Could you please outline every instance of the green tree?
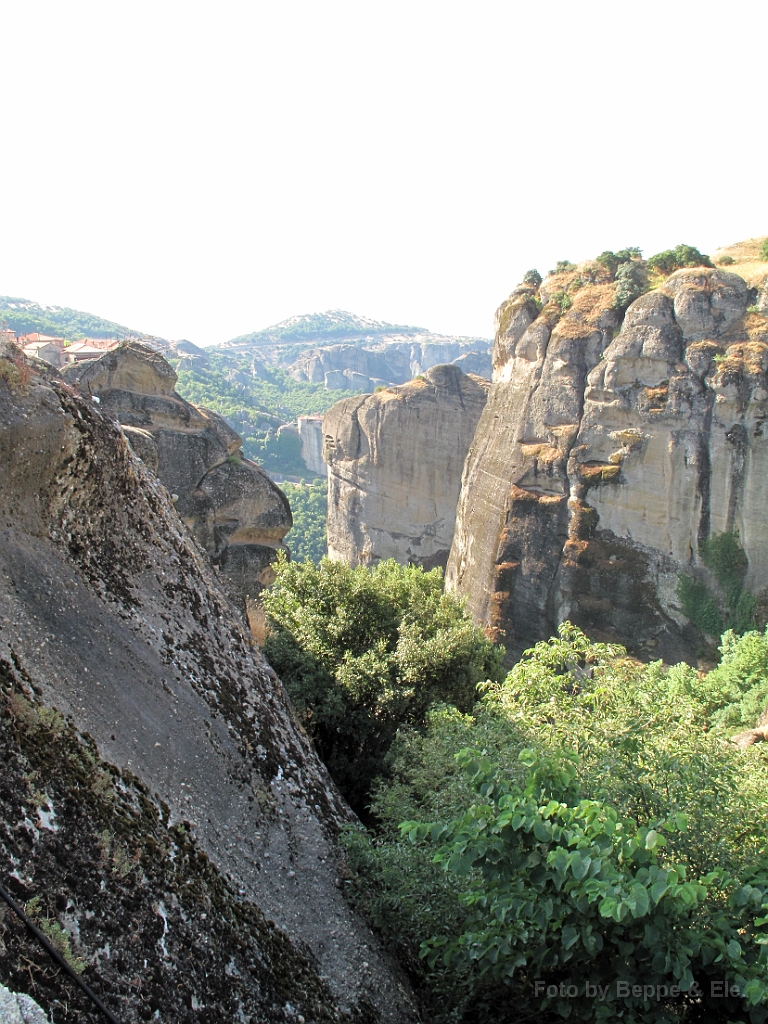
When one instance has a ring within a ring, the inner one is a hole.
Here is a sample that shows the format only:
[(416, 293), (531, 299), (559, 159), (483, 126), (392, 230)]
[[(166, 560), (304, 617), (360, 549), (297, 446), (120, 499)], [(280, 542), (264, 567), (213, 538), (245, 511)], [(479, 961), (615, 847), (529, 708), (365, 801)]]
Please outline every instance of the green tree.
[(502, 652), (487, 640), (455, 599), (443, 593), (442, 573), (385, 561), (370, 569), (323, 560), (319, 563), (289, 563), (283, 558), (276, 563), (276, 584), (263, 598), (269, 617), (269, 633), (263, 650), (283, 680), (300, 718), (337, 784), (355, 809), (363, 809), (373, 778), (383, 770), (386, 754), (400, 725), (423, 727), (430, 705), (443, 701), (467, 710), (474, 704), (476, 685), (483, 680), (500, 678)]
[(656, 254), (647, 260), (648, 269), (667, 275), (679, 269), (686, 267), (696, 267), (700, 266), (709, 267), (713, 266), (711, 259), (706, 255), (702, 254), (697, 248), (684, 244), (676, 246), (674, 250), (666, 250)]
[(283, 483), (282, 488), (290, 503), (293, 519), (293, 526), (286, 539), (293, 560), (299, 562), (307, 560), (317, 563), (327, 554), (326, 532), (327, 528), (327, 481), (323, 478), (311, 482), (299, 484)]
[[(568, 1002), (575, 1020), (670, 1020), (764, 1020), (765, 991), (755, 983), (766, 974), (763, 940), (767, 915), (762, 909), (768, 889), (763, 820), (754, 810), (768, 802), (768, 752), (761, 743), (742, 753), (726, 740), (748, 714), (757, 714), (768, 691), (768, 635), (724, 636), (722, 665), (706, 676), (688, 666), (640, 665), (616, 645), (594, 643), (567, 623), (559, 635), (529, 650), (501, 684), (489, 685), (470, 715), (445, 706), (431, 711), (425, 732), (401, 729), (389, 750), (389, 774), (373, 788), (374, 833), (351, 832), (346, 841), (352, 874), (348, 890), (408, 969), (434, 1022), (514, 1021), (527, 1012), (536, 1020), (560, 1019), (557, 1005), (544, 1009), (533, 984), (538, 976), (558, 985), (575, 971), (593, 980), (647, 975), (668, 986), (692, 976), (700, 983), (728, 975), (745, 995), (710, 1006), (671, 1000), (650, 1006), (609, 1003)], [(662, 893), (661, 881), (675, 883)]]

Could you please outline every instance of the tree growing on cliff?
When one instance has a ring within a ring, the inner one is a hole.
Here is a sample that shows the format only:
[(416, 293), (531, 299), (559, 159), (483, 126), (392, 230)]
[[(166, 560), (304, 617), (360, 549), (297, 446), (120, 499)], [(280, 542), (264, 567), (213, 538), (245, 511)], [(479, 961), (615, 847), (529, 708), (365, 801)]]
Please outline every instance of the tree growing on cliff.
[(264, 652), (284, 682), (302, 722), (340, 789), (355, 809), (363, 809), (372, 779), (383, 770), (385, 757), (399, 726), (423, 727), (430, 707), (439, 701), (468, 711), (475, 701), (478, 682), (500, 679), (503, 650), (494, 646), (471, 621), (458, 601), (444, 593), (441, 570), (428, 571), (386, 560), (370, 570), (323, 559), (319, 565), (290, 563), (281, 557), (276, 564), (276, 584), (263, 598), (270, 619)]

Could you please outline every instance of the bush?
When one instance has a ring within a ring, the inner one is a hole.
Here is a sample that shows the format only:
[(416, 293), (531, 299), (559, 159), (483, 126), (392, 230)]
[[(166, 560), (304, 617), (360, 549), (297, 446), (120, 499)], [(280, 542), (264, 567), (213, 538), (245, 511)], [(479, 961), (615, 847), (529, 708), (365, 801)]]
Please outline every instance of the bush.
[(536, 269), (531, 269), (524, 274), (523, 279), (523, 283), (538, 288), (542, 281), (542, 277)]
[[(627, 1021), (716, 1020), (765, 1019), (765, 945), (767, 880), (762, 816), (754, 811), (768, 800), (768, 752), (759, 744), (743, 754), (727, 742), (727, 708), (753, 700), (768, 678), (768, 636), (723, 637), (723, 666), (705, 677), (688, 666), (638, 665), (618, 646), (594, 643), (566, 623), (558, 636), (529, 650), (500, 685), (490, 685), (470, 716), (445, 706), (429, 713), (426, 731), (401, 730), (389, 751), (389, 776), (374, 788), (372, 807), (378, 821), (377, 832), (347, 837), (352, 875), (347, 888), (410, 972), (430, 1020), (437, 1022), (514, 1021), (527, 1013), (535, 1020), (558, 1019), (561, 1011), (578, 1020)], [(584, 980), (603, 985), (645, 978), (685, 988), (691, 978), (709, 991), (709, 979), (731, 979), (747, 997), (713, 1002), (584, 999)], [(536, 982), (578, 984), (580, 998), (543, 1005)]]
[(760, 251), (760, 256), (762, 260), (768, 260), (768, 238), (763, 241)]
[(611, 278), (615, 276), (620, 265), (640, 259), (642, 254), (640, 249), (636, 247), (629, 247), (618, 252), (608, 251), (604, 251), (595, 259), (599, 262), (609, 271)]
[(667, 250), (654, 255), (647, 260), (647, 267), (656, 272), (668, 275), (679, 269), (686, 267), (712, 267), (713, 265), (709, 257), (701, 253), (693, 246), (682, 244), (677, 246), (672, 250)]
[(616, 274), (616, 292), (614, 302), (616, 308), (625, 309), (647, 289), (647, 277), (642, 264), (629, 260), (621, 263)]
[(610, 992), (613, 1000), (624, 989), (620, 1015), (655, 1024), (681, 1005), (680, 992), (689, 1010), (702, 1001), (709, 1005), (710, 981), (728, 980), (749, 1007), (768, 1003), (765, 944), (768, 940), (768, 874), (744, 884), (719, 867), (698, 879), (666, 855), (667, 834), (686, 830), (689, 818), (683, 812), (642, 826), (604, 802), (579, 798), (575, 767), (567, 758), (549, 759), (530, 749), (518, 755), (529, 771), (523, 787), (506, 781), (489, 760), (463, 750), (457, 757), (471, 776), (477, 800), (461, 818), (442, 826), (405, 822), (401, 831), (413, 841), (442, 841), (434, 860), (467, 882), (460, 899), (469, 912), (460, 934), (451, 940), (442, 935), (422, 943), (422, 953), (433, 964), (440, 957), (446, 965), (470, 966), (501, 981), (521, 977), (521, 986), (530, 996), (545, 992), (540, 1005), (576, 1020), (617, 1019), (620, 1014), (596, 1013), (596, 991)]
[(357, 811), (364, 808), (372, 779), (384, 769), (385, 757), (399, 726), (423, 727), (430, 705), (444, 701), (468, 710), (475, 702), (477, 682), (500, 678), (503, 649), (496, 649), (466, 615), (460, 603), (442, 592), (442, 573), (385, 561), (370, 570), (323, 559), (319, 565), (289, 563), (281, 556), (275, 566), (276, 584), (263, 598), (269, 617), (269, 633), (264, 648), (267, 658), (281, 676), (301, 720), (339, 788)]
[(576, 269), (576, 264), (575, 264), (568, 260), (562, 260), (557, 262), (555, 268), (549, 272), (552, 274), (557, 274)]

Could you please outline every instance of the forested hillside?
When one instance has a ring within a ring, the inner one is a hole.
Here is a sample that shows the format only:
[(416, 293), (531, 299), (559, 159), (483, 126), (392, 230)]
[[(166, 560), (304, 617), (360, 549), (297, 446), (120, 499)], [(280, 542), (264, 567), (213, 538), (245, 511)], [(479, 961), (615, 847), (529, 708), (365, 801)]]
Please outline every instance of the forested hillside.
[(307, 468), (300, 455), (300, 441), (294, 433), (277, 431), (281, 425), (295, 420), (300, 415), (323, 413), (338, 400), (338, 394), (326, 391), (323, 385), (294, 381), (282, 367), (260, 363), (256, 367), (249, 356), (210, 350), (204, 356), (191, 359), (171, 359), (178, 372), (177, 391), (187, 400), (220, 413), (234, 429), (242, 435), (245, 454), (272, 474), (310, 478), (314, 475)]
[(86, 312), (79, 311), (65, 307), (43, 305), (26, 299), (4, 296), (0, 296), (0, 324), (4, 324), (19, 335), (30, 333), (41, 333), (64, 338), (72, 341), (84, 338), (96, 338), (140, 336), (137, 332), (127, 327)]

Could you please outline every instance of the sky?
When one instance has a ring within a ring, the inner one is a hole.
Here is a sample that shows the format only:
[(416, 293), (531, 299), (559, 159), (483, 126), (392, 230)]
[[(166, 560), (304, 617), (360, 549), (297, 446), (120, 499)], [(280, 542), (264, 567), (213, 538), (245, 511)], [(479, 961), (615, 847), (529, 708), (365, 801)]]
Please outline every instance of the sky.
[(638, 245), (647, 256), (685, 241), (706, 251), (766, 232), (765, 43), (768, 5), (733, 0), (726, 5), (678, 0), (645, 3), (391, 0), (216, 0), (29, 1), (1, 5), (0, 113), (3, 141), (0, 163), (0, 293), (88, 311), (151, 334), (210, 345), (302, 313), (338, 309), (444, 333), (492, 337), (494, 311), (530, 267), (545, 272), (558, 260), (590, 258), (605, 250)]

